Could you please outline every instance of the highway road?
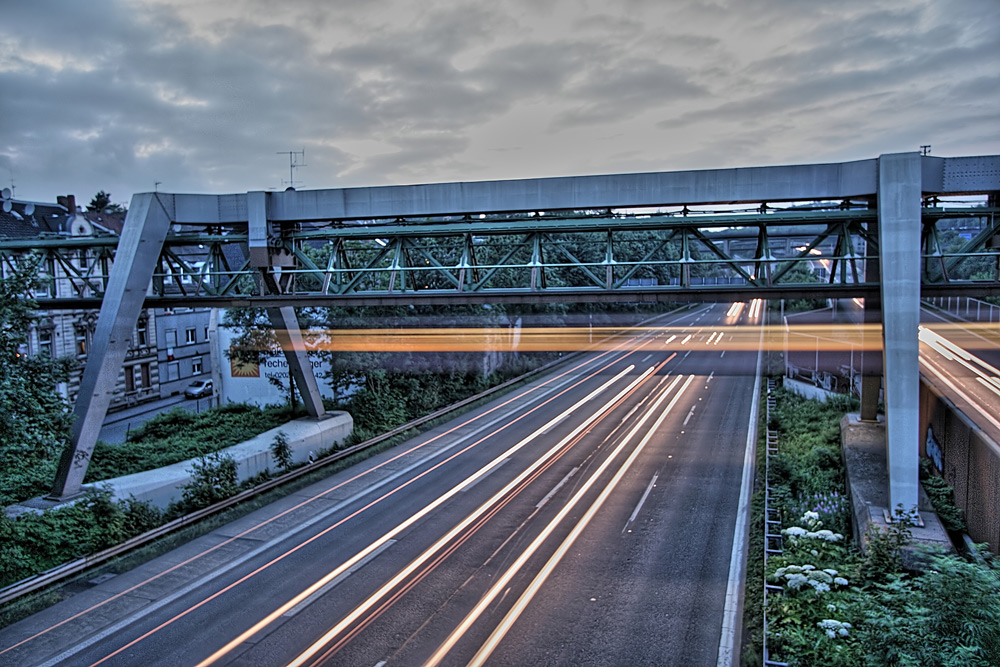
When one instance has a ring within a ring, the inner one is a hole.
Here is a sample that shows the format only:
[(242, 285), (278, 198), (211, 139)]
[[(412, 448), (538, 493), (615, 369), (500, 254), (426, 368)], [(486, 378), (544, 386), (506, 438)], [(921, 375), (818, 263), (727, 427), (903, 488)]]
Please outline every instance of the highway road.
[(733, 611), (732, 557), (758, 364), (757, 352), (727, 349), (722, 325), (759, 323), (760, 302), (739, 306), (705, 305), (664, 321), (662, 327), (622, 337), (620, 349), (579, 356), (553, 374), (129, 572), (95, 584), (59, 605), (0, 631), (0, 663), (59, 665), (635, 665), (717, 665), (726, 609)]
[(1000, 442), (1000, 328), (997, 324), (959, 323), (944, 318), (930, 309), (924, 308), (921, 315), (920, 346), (921, 373), (926, 377), (967, 416), (995, 442)]

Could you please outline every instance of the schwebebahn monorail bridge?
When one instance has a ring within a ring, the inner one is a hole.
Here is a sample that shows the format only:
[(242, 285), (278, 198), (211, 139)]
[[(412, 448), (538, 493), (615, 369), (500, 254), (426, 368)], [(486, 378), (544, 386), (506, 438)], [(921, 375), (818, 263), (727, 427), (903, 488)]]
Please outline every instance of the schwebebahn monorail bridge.
[[(279, 336), (294, 379), (312, 417), (322, 418), (323, 408), (295, 317), (295, 306), (721, 300), (757, 298), (865, 298), (866, 322), (882, 323), (883, 356), (875, 362), (866, 354), (862, 394), (862, 419), (873, 419), (884, 371), (891, 506), (916, 507), (918, 490), (918, 329), (920, 296), (1000, 295), (1000, 156), (944, 158), (904, 153), (845, 163), (480, 182), (215, 195), (148, 193), (134, 195), (121, 237), (60, 238), (0, 242), (0, 266), (7, 267), (26, 251), (41, 251), (53, 276), (57, 265), (73, 292), (39, 297), (41, 308), (101, 308), (92, 346), (76, 400), (71, 444), (61, 460), (51, 498), (64, 500), (78, 494), (141, 308), (174, 306), (265, 307)], [(946, 253), (939, 237), (939, 221), (976, 218), (979, 232), (959, 250)], [(801, 282), (801, 268), (819, 258), (828, 263), (824, 283)], [(984, 256), (992, 269), (969, 277), (962, 264)], [(938, 198), (986, 194), (977, 203), (954, 206)], [(775, 252), (790, 237), (805, 240), (791, 252)], [(90, 253), (86, 270), (72, 263), (82, 249)]]

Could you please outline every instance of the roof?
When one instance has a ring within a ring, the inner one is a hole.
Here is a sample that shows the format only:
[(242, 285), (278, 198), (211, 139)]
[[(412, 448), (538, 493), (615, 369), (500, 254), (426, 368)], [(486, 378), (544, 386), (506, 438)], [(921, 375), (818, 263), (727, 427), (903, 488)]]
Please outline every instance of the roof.
[(4, 211), (6, 207), (0, 208), (0, 237), (15, 238), (30, 238), (49, 233), (61, 234), (66, 233), (66, 224), (70, 214), (64, 207), (57, 204), (11, 200), (11, 211)]
[(78, 210), (72, 213), (62, 204), (11, 200), (11, 211), (6, 211), (0, 208), (0, 238), (32, 238), (44, 235), (70, 235), (74, 233), (68, 226), (74, 215), (88, 223), (84, 226), (89, 230), (93, 229), (95, 233), (107, 233), (119, 235), (124, 225), (125, 213), (112, 213), (96, 211), (83, 212)]

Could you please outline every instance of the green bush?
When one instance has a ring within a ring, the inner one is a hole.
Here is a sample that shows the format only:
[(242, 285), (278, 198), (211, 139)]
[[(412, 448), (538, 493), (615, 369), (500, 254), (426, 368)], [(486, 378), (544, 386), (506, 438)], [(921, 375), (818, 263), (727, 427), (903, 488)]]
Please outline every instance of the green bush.
[(213, 453), (194, 461), (190, 470), (191, 480), (182, 487), (182, 499), (170, 505), (167, 514), (171, 516), (180, 516), (203, 508), (231, 497), (239, 492), (236, 461), (228, 454)]
[(270, 447), (272, 454), (280, 469), (286, 472), (292, 468), (293, 460), (293, 455), (285, 433), (279, 430), (274, 437)]
[(280, 405), (262, 409), (248, 404), (229, 404), (197, 414), (178, 408), (156, 416), (134, 432), (128, 443), (120, 445), (98, 442), (86, 478), (87, 482), (103, 480), (156, 468), (204, 456), (250, 439), (266, 431), (281, 425), (298, 416)]
[(155, 507), (132, 498), (122, 502), (113, 502), (109, 488), (91, 488), (74, 504), (38, 513), (25, 513), (14, 520), (0, 512), (0, 586), (8, 585), (66, 562), (115, 545), (149, 530), (163, 522), (162, 514)]
[[(834, 666), (893, 667), (932, 665), (984, 667), (1000, 663), (1000, 577), (987, 565), (967, 562), (958, 556), (929, 552), (924, 559), (924, 572), (904, 572), (901, 550), (910, 540), (910, 523), (901, 512), (888, 527), (868, 529), (864, 554), (849, 542), (851, 513), (842, 491), (843, 473), (839, 455), (839, 420), (849, 404), (820, 405), (780, 391), (772, 427), (780, 431), (779, 456), (771, 458), (771, 503), (782, 512), (784, 553), (769, 559), (766, 574), (770, 584), (781, 586), (784, 592), (768, 595), (768, 643), (771, 658), (795, 667)], [(743, 664), (760, 665), (760, 618), (760, 588), (748, 584), (746, 628), (751, 636)], [(763, 562), (763, 539), (751, 540), (751, 560)], [(750, 518), (755, 531), (763, 530), (762, 516)], [(931, 487), (944, 489), (950, 497), (950, 487), (933, 481)], [(759, 515), (764, 509), (756, 502), (753, 510)], [(751, 562), (747, 572), (758, 570)]]
[(851, 612), (864, 622), (858, 624), (856, 656), (859, 664), (874, 667), (902, 665), (927, 665), (957, 667), (988, 667), (1000, 664), (1000, 580), (996, 572), (985, 566), (967, 562), (955, 555), (938, 554), (930, 556), (929, 567), (919, 576), (890, 575), (887, 582), (854, 597)]
[(965, 532), (966, 526), (963, 512), (955, 505), (953, 488), (942, 478), (933, 473), (930, 460), (925, 458), (920, 460), (920, 477), (921, 483), (931, 502), (937, 515), (946, 529), (955, 532)]

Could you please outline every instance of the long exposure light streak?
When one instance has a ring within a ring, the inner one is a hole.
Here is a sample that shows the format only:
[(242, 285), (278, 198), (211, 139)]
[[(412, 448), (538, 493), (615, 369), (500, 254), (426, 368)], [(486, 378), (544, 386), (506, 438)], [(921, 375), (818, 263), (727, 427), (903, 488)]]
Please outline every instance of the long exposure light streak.
[[(395, 537), (455, 495), (479, 476), (487, 473), (502, 460), (517, 452), (538, 437), (550, 426), (546, 423), (483, 466), (479, 470), (458, 483), (446, 492), (323, 577), (225, 645), (199, 664), (200, 667), (212, 664), (272, 622), (385, 542)], [(600, 413), (652, 373), (655, 368), (651, 367), (637, 378), (602, 407), (595, 411), (570, 433), (488, 501), (484, 503), (442, 538), (360, 605), (291, 664), (299, 665), (313, 655), (358, 618), (404, 578), (409, 575), (446, 543), (467, 526), (531, 472), (559, 450), (565, 442), (596, 420)], [(567, 411), (573, 411), (601, 393), (635, 367), (629, 366), (572, 406)], [(561, 420), (563, 416), (557, 415), (552, 421)]]
[[(431, 667), (439, 664), (459, 640), (476, 621), (483, 612), (507, 586), (511, 580), (564, 519), (650, 418), (682, 378), (678, 376), (668, 385), (641, 418), (602, 463), (581, 485), (577, 491), (561, 510), (484, 595), (477, 604), (435, 652), (425, 665)], [(675, 394), (673, 399), (643, 440), (643, 444), (648, 441), (655, 429), (665, 418), (694, 377), (690, 375), (682, 388)], [(627, 461), (632, 462), (637, 454), (635, 450)], [(612, 481), (617, 485), (617, 475)]]
[[(696, 376), (689, 376), (670, 402), (618, 470), (555, 552), (545, 564), (469, 663), (470, 667), (483, 665), (537, 593), (540, 588), (605, 502), (666, 418)], [(623, 442), (610, 458), (607, 463), (625, 447)], [(646, 415), (654, 412), (658, 402)], [(669, 387), (660, 398), (666, 397)], [(577, 495), (582, 496), (582, 489)]]
[[(332, 330), (308, 333), (306, 351), (455, 352), (510, 351), (561, 351), (634, 349), (646, 343), (642, 340), (627, 340), (611, 335), (611, 331), (585, 327), (566, 327), (547, 329), (520, 329), (515, 343), (509, 329), (416, 329)], [(710, 331), (726, 340), (720, 347), (727, 350), (756, 352), (762, 344), (765, 351), (798, 350), (816, 350), (816, 341), (806, 337), (826, 339), (820, 346), (820, 351), (882, 350), (882, 327), (880, 323), (829, 323), (813, 324), (764, 325), (762, 341), (760, 324), (717, 326)], [(638, 327), (634, 333), (658, 334), (664, 337), (663, 346), (668, 349), (679, 349), (681, 345), (692, 341), (704, 343), (712, 334), (697, 326)], [(998, 339), (996, 323), (965, 324), (961, 325), (935, 325), (938, 330), (946, 331), (949, 338), (962, 337), (968, 338), (979, 333)], [(751, 318), (761, 316), (762, 306), (758, 305), (747, 312)]]
[[(463, 422), (428, 440), (409, 448), (373, 467), (364, 470), (318, 495), (308, 498), (293, 506), (248, 529), (230, 537), (166, 569), (58, 622), (0, 651), (0, 655), (13, 650), (75, 620), (80, 618), (133, 592), (148, 584), (196, 561), (201, 558), (270, 524), (313, 502), (322, 498), (354, 481), (392, 464), (403, 457), (424, 447), (491, 413), (504, 409), (511, 402), (517, 400), (516, 396), (506, 400), (481, 414)], [(562, 372), (533, 389), (528, 388), (528, 393), (541, 389), (557, 380), (599, 360), (612, 352), (629, 351), (623, 344), (618, 347), (602, 351), (596, 358), (577, 364)], [(650, 342), (658, 331), (653, 329), (637, 331), (637, 336), (645, 342), (632, 350), (639, 349)], [(507, 422), (506, 426), (511, 426), (523, 417), (523, 415)], [(151, 633), (146, 634), (124, 647), (130, 646)], [(78, 650), (84, 648), (87, 642), (77, 646)], [(526, 414), (533, 412), (542, 406), (538, 406), (530, 410)], [(155, 603), (146, 609), (149, 610), (157, 606)], [(166, 623), (152, 631), (161, 629)], [(543, 405), (554, 399), (549, 398)], [(582, 382), (580, 379), (574, 386)], [(284, 554), (290, 554), (294, 549)]]

